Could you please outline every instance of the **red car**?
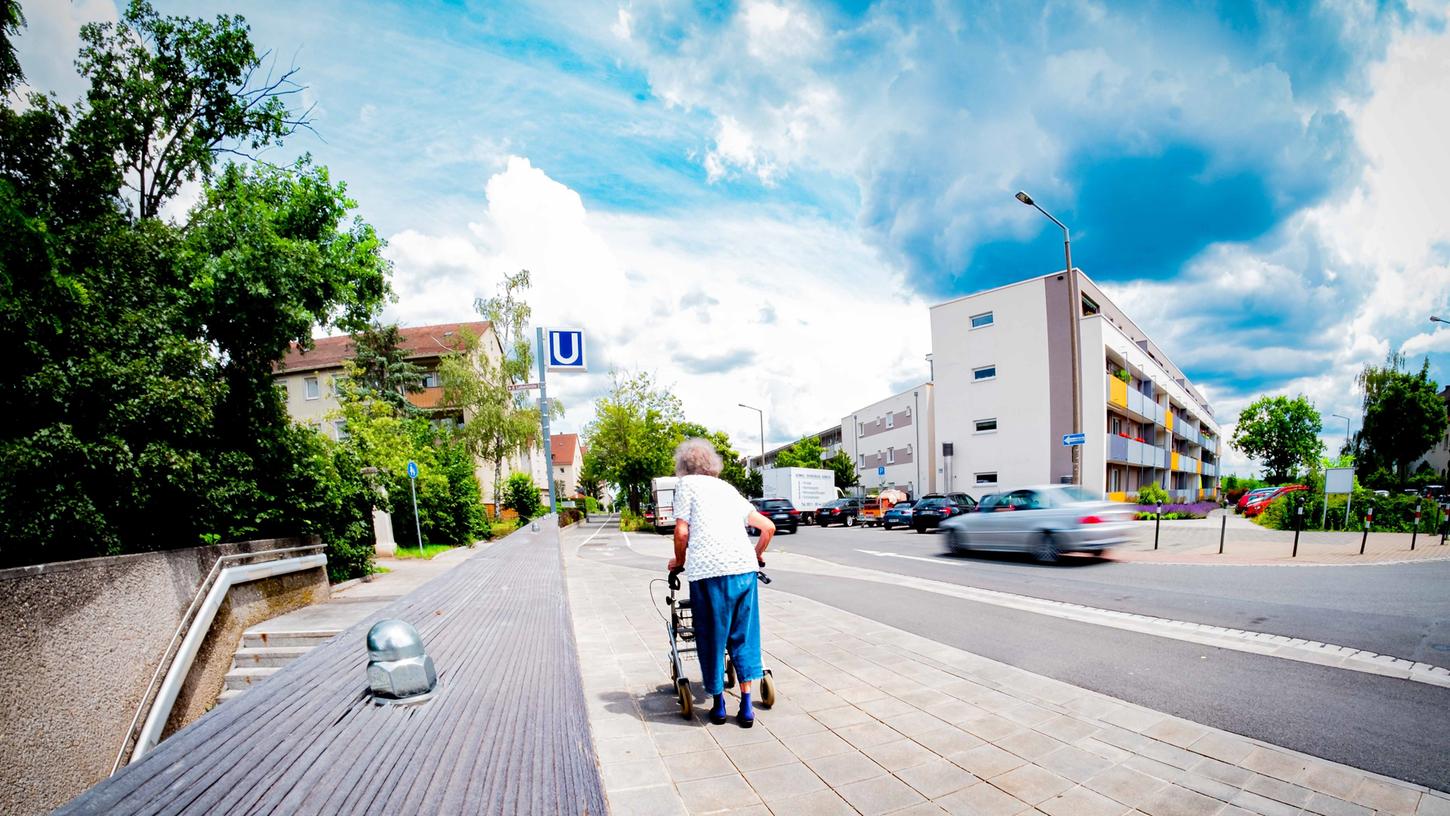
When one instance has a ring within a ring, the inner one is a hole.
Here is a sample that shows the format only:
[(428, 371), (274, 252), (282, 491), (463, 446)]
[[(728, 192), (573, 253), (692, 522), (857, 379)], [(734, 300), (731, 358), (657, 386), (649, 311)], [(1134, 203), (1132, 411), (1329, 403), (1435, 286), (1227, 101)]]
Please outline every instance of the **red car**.
[(1307, 491), (1308, 487), (1304, 485), (1287, 485), (1277, 488), (1275, 491), (1258, 496), (1245, 503), (1243, 510), (1244, 515), (1251, 517), (1261, 513), (1276, 499), (1293, 492)]

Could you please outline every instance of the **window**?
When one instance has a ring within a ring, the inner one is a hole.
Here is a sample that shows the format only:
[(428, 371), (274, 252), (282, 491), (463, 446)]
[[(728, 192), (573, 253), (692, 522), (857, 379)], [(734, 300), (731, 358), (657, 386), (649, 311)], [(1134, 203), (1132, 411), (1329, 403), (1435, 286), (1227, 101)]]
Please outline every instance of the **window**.
[(1117, 436), (1122, 430), (1122, 422), (1120, 418), (1116, 416), (1110, 416), (1110, 433)]
[(995, 485), (998, 480), (996, 472), (975, 473), (975, 483), (978, 485)]
[(425, 388), (436, 388), (440, 386), (440, 380), (438, 372), (432, 371), (425, 374), (422, 379), (422, 386)]
[(320, 399), (320, 389), (318, 377), (309, 377), (304, 379), (304, 383), (305, 399), (310, 400)]
[(972, 329), (983, 328), (994, 324), (994, 317), (993, 313), (989, 311), (978, 315), (971, 316), (970, 323)]
[(996, 376), (996, 370), (995, 365), (991, 365), (973, 369), (973, 377), (974, 381), (980, 381), (994, 379)]
[(1097, 303), (1087, 296), (1083, 294), (1082, 299), (1082, 312), (1084, 316), (1096, 315), (1100, 313), (1100, 308)]
[(864, 435), (864, 423), (858, 422), (858, 437)]
[(858, 467), (864, 467), (864, 454), (858, 454)]
[(335, 436), (338, 441), (343, 441), (349, 438), (349, 436), (346, 430), (346, 424), (345, 420), (335, 420), (333, 424)]
[(975, 421), (975, 429), (977, 433), (994, 432), (997, 430), (997, 421), (994, 417), (989, 419), (981, 419)]
[(885, 426), (888, 428), (894, 428), (894, 415), (892, 412), (888, 412), (885, 416)]
[(1120, 492), (1120, 478), (1121, 472), (1116, 469), (1109, 469), (1109, 492)]
[(895, 464), (895, 451), (894, 447), (888, 447), (887, 452), (887, 464)]

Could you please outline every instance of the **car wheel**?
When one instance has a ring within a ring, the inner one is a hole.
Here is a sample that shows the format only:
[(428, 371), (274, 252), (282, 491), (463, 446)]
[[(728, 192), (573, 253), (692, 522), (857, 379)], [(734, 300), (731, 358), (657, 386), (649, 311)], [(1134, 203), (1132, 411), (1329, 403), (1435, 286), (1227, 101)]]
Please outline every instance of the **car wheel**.
[(789, 528), (789, 533), (793, 535), (798, 532), (798, 525), (794, 525)]
[(915, 532), (919, 534), (925, 534), (925, 526), (917, 523), (914, 527)]
[(883, 523), (883, 529), (888, 531), (892, 529), (893, 529), (893, 525), (889, 524)]
[(851, 527), (855, 525), (856, 521), (856, 517), (852, 516), (847, 516), (844, 522), (844, 526)]
[(956, 529), (948, 529), (948, 545), (950, 550), (954, 552), (966, 552), (970, 550), (967, 534), (963, 531)]
[(1055, 535), (1050, 532), (1043, 532), (1039, 537), (1033, 551), (1033, 555), (1038, 562), (1045, 564), (1052, 564), (1057, 562), (1061, 553), (1060, 546)]

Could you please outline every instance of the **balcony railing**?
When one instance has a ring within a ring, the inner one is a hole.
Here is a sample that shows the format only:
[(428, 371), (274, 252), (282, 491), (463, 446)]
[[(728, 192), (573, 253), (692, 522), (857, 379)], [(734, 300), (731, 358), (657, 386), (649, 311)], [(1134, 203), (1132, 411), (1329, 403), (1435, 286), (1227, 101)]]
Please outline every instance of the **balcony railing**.
[(1108, 436), (1107, 457), (1109, 461), (1147, 467), (1161, 468), (1165, 467), (1166, 451), (1152, 444), (1113, 434)]

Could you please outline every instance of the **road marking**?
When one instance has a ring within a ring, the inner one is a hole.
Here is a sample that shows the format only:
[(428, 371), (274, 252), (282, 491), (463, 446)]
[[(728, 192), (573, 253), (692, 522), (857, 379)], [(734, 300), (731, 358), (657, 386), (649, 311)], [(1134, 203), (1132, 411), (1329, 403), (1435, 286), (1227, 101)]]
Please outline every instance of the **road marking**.
[(602, 532), (608, 527), (610, 519), (606, 518), (600, 525), (598, 529), (587, 539), (579, 546), (587, 546), (591, 540), (601, 532)]
[[(850, 567), (812, 558), (823, 563), (861, 573), (864, 579), (931, 591), (964, 599), (1043, 615), (1217, 647), (1409, 680), (1450, 689), (1450, 669), (1349, 647), (1285, 636), (1156, 617), (997, 591)], [(911, 560), (935, 564), (952, 564), (938, 559), (875, 550), (857, 549), (861, 553), (873, 556)]]

